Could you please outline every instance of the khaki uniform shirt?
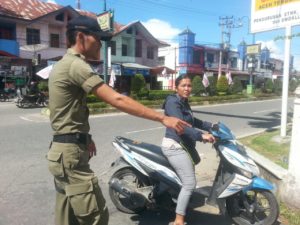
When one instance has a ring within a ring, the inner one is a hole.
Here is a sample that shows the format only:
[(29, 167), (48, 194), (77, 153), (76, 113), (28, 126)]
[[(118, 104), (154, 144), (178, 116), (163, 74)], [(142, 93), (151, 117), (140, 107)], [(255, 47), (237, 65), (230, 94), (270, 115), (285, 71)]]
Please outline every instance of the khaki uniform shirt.
[(85, 60), (84, 56), (79, 54), (72, 49), (68, 49), (67, 52), (61, 60), (55, 64), (49, 78), (49, 104), (51, 125), (55, 135), (59, 134), (74, 133), (78, 132), (83, 133), (88, 133), (90, 128), (88, 121), (89, 112), (86, 101), (86, 97), (92, 90), (96, 86), (103, 82), (99, 75), (97, 74)]

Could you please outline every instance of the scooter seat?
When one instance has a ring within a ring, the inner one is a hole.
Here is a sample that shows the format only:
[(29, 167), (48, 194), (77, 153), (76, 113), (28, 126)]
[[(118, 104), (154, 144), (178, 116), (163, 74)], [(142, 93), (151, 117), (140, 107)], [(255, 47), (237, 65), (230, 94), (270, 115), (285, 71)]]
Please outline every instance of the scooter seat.
[(116, 137), (116, 140), (129, 147), (130, 151), (132, 151), (144, 156), (150, 160), (155, 162), (166, 167), (171, 168), (172, 168), (167, 159), (163, 154), (160, 147), (156, 145), (146, 143), (142, 142), (133, 141), (133, 140), (122, 137)]

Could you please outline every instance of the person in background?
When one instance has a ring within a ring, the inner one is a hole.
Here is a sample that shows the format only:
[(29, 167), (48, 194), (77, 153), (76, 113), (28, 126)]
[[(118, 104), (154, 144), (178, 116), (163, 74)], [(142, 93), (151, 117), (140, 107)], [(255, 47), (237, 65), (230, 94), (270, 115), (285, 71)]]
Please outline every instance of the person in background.
[(97, 177), (90, 167), (89, 162), (90, 158), (96, 155), (96, 147), (89, 132), (90, 128), (88, 120), (89, 114), (89, 110), (87, 106), (87, 95), (91, 93), (120, 110), (136, 116), (159, 122), (179, 133), (183, 132), (184, 128), (189, 124), (177, 118), (166, 116), (142, 105), (129, 97), (119, 94), (102, 81), (98, 73), (93, 70), (91, 66), (87, 63), (87, 60), (100, 60), (101, 41), (109, 41), (112, 34), (102, 31), (96, 19), (85, 16), (80, 16), (69, 21), (67, 27), (67, 41), (69, 49), (62, 59), (55, 64), (49, 77), (49, 98), (50, 120), (53, 133), (53, 138), (47, 156), (49, 170), (54, 177), (54, 182), (56, 190), (55, 225), (107, 225), (109, 218), (105, 200), (99, 186)]
[(185, 127), (184, 132), (180, 134), (171, 128), (166, 128), (165, 136), (162, 141), (162, 151), (178, 175), (182, 182), (182, 186), (177, 200), (176, 213), (176, 217), (173, 225), (185, 225), (185, 220), (186, 210), (191, 196), (196, 186), (195, 166), (194, 165), (200, 162), (200, 158), (195, 148), (196, 144), (196, 141), (209, 142), (214, 142), (215, 138), (210, 134), (201, 132), (199, 129), (207, 131), (212, 127), (212, 123), (200, 120), (194, 117), (187, 98), (190, 96), (192, 89), (192, 85), (191, 78), (187, 75), (180, 75), (175, 81), (176, 94), (169, 95), (164, 103), (163, 108), (166, 116), (173, 116), (185, 121), (193, 126), (191, 127)]
[(38, 87), (38, 83), (34, 81), (33, 80), (30, 84), (29, 91), (29, 95), (38, 95), (39, 91)]

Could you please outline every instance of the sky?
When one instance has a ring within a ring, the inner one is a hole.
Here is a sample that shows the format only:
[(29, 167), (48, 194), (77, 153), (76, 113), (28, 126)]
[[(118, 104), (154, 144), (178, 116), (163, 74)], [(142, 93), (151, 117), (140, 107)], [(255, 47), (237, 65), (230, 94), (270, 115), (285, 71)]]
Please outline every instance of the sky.
[[(115, 13), (115, 21), (125, 25), (134, 21), (141, 21), (147, 29), (151, 32), (154, 37), (169, 43), (178, 43), (178, 34), (187, 28), (196, 34), (195, 39), (196, 43), (218, 47), (221, 42), (221, 36), (220, 17), (233, 17), (240, 28), (233, 28), (231, 32), (231, 45), (233, 49), (236, 49), (239, 43), (244, 40), (248, 44), (252, 44), (253, 35), (249, 33), (249, 19), (251, 15), (251, 0), (158, 0), (106, 0), (106, 5), (107, 9), (112, 9)], [(271, 57), (284, 59), (284, 40), (279, 40), (275, 41), (276, 37), (285, 35), (285, 29), (277, 29), (279, 30), (258, 33), (254, 34), (256, 43), (262, 43), (262, 48), (267, 47), (271, 50)], [(97, 14), (103, 12), (104, 6), (104, 0), (80, 0), (81, 9), (93, 12)], [(300, 36), (291, 39), (291, 53), (294, 57), (294, 68), (300, 71)], [(77, 0), (49, 0), (64, 6), (70, 5), (75, 9)], [(292, 29), (292, 34), (296, 34), (300, 33), (300, 26), (294, 26)], [(237, 23), (240, 17), (242, 23)]]

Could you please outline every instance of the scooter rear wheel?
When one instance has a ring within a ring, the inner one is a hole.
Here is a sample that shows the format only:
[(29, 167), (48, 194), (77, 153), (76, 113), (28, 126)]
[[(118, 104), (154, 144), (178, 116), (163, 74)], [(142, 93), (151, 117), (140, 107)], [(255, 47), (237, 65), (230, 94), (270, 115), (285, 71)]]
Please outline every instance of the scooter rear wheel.
[[(115, 178), (119, 180), (132, 190), (146, 186), (147, 186), (148, 180), (135, 170), (128, 168), (124, 168), (119, 170), (112, 175), (111, 179)], [(145, 205), (141, 206), (140, 204), (136, 204), (136, 202), (133, 202), (113, 189), (113, 188), (109, 187), (109, 194), (112, 201), (118, 210), (129, 214), (138, 213), (139, 213), (146, 209)]]
[(226, 206), (228, 214), (235, 223), (241, 225), (260, 225), (258, 224), (270, 225), (274, 224), (277, 220), (279, 215), (279, 207), (276, 199), (273, 193), (263, 190), (251, 190), (246, 193), (240, 193), (233, 196), (226, 201)]

